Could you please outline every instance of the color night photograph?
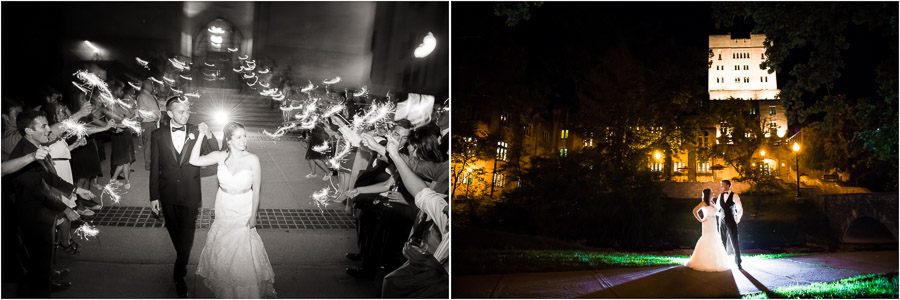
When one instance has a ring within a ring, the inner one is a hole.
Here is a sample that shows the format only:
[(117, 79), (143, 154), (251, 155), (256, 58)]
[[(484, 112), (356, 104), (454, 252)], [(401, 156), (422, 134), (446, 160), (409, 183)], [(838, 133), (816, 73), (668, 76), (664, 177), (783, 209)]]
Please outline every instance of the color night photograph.
[(10, 2), (2, 4), (2, 168), (2, 298), (128, 299), (173, 298), (449, 298), (450, 2)]
[(452, 298), (898, 298), (898, 2), (626, 2), (453, 2), (451, 88), (453, 97), (451, 173), (452, 217)]

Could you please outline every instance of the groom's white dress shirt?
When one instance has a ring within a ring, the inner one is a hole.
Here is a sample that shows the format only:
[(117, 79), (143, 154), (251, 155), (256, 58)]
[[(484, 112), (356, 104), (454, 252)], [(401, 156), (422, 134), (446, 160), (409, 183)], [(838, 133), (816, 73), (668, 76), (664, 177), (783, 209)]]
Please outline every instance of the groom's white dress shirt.
[[(182, 151), (185, 143), (186, 130), (187, 131), (186, 125), (181, 125), (186, 129), (171, 132), (171, 136), (173, 144), (176, 150), (180, 155)], [(170, 121), (170, 132), (174, 128), (179, 128)]]
[[(724, 205), (724, 201), (728, 199), (730, 193), (734, 193), (732, 200), (735, 202), (734, 209), (734, 217), (736, 222), (740, 222), (740, 220), (743, 214), (743, 209), (739, 194), (731, 191), (725, 193), (721, 193), (717, 202), (718, 206), (721, 207)], [(719, 211), (720, 217), (723, 216), (720, 214), (725, 213), (721, 210)]]

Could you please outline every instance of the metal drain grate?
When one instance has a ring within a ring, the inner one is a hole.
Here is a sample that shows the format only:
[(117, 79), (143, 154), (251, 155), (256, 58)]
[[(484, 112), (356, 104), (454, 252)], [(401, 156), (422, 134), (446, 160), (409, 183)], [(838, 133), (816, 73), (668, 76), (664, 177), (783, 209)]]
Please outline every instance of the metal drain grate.
[[(353, 217), (339, 210), (287, 209), (259, 209), (257, 216), (257, 228), (262, 229), (319, 229), (323, 230), (344, 229), (355, 229), (355, 221)], [(96, 216), (84, 218), (96, 226), (133, 227), (163, 227), (165, 223), (163, 218), (157, 220), (152, 217), (152, 213), (149, 207), (108, 206), (97, 212)], [(197, 228), (209, 228), (214, 219), (214, 209), (204, 208), (199, 211), (197, 221)]]

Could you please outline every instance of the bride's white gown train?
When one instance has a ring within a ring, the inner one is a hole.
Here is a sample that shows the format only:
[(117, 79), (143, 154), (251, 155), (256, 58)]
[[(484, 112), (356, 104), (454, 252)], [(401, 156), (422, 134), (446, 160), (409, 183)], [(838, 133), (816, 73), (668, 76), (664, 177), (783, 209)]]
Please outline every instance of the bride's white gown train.
[(685, 265), (690, 268), (695, 270), (709, 272), (718, 272), (730, 270), (732, 266), (731, 261), (721, 240), (715, 216), (716, 208), (712, 206), (702, 206), (703, 215), (708, 217), (702, 223), (702, 234), (697, 243), (690, 259)]
[[(274, 288), (274, 273), (261, 239), (255, 228), (251, 230), (247, 225), (252, 213), (252, 189), (253, 176), (251, 170), (243, 170), (234, 174), (220, 161), (217, 175), (220, 187), (217, 193), (215, 203), (215, 218), (210, 228), (206, 243), (200, 256), (197, 274), (205, 279), (206, 286), (214, 292), (216, 298), (274, 298), (276, 294)], [(235, 192), (240, 194), (229, 194), (222, 189)]]

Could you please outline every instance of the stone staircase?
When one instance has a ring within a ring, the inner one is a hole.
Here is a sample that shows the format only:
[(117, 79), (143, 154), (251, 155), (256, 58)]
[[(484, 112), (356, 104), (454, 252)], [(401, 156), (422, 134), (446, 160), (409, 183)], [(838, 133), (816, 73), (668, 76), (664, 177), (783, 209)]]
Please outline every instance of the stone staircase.
[(199, 91), (200, 99), (192, 98), (193, 103), (191, 109), (194, 113), (192, 114), (189, 122), (195, 124), (206, 122), (216, 128), (212, 121), (217, 112), (224, 111), (228, 113), (231, 121), (238, 121), (245, 125), (250, 132), (260, 132), (263, 128), (273, 133), (276, 128), (282, 124), (282, 112), (277, 106), (281, 103), (275, 102), (274, 108), (270, 108), (266, 99), (258, 94), (241, 93), (235, 89), (204, 88)]

